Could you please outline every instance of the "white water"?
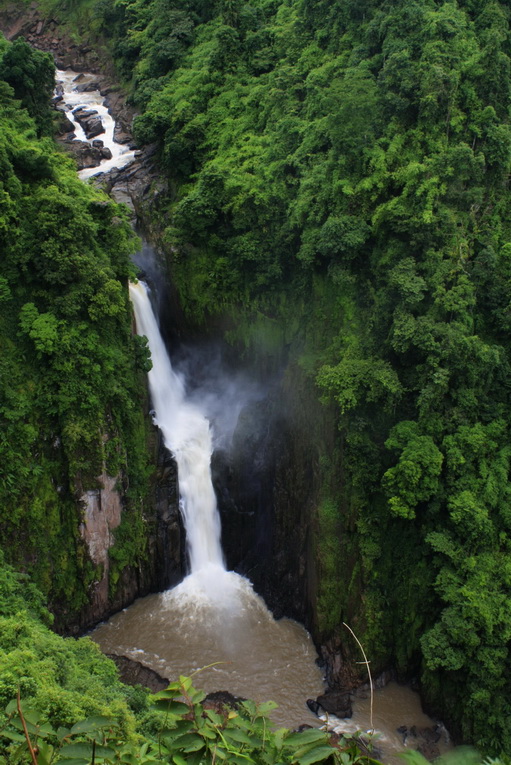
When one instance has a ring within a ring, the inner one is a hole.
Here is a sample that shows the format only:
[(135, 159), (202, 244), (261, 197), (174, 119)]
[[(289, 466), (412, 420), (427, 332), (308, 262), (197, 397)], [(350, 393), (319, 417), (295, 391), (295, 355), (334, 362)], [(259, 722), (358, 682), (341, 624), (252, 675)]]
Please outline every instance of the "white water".
[(145, 284), (140, 283), (130, 285), (130, 294), (134, 308), (138, 334), (147, 336), (153, 365), (148, 375), (150, 392), (155, 415), (154, 420), (162, 432), (165, 445), (172, 453), (178, 465), (178, 471), (181, 511), (186, 531), (191, 574), (207, 569), (207, 575), (202, 578), (207, 586), (225, 571), (220, 539), (220, 524), (215, 495), (211, 479), (210, 465), (212, 450), (212, 439), (209, 423), (201, 411), (186, 399), (183, 380), (174, 372), (153, 313)]
[[(75, 80), (80, 74), (71, 70), (57, 70), (56, 75), (57, 84), (61, 84), (63, 88), (63, 101), (66, 107), (66, 115), (74, 125), (75, 139), (92, 143), (92, 140), (88, 140), (80, 124), (76, 121), (72, 112), (79, 107), (84, 107), (98, 112), (97, 116), (101, 119), (105, 132), (97, 136), (112, 153), (112, 158), (108, 160), (103, 160), (98, 167), (84, 169), (78, 173), (79, 177), (84, 180), (93, 176), (110, 170), (123, 168), (132, 162), (135, 155), (135, 151), (126, 146), (115, 141), (114, 136), (115, 122), (104, 103), (104, 98), (98, 90), (87, 92), (77, 92)], [(79, 84), (95, 81), (94, 75), (85, 74)]]

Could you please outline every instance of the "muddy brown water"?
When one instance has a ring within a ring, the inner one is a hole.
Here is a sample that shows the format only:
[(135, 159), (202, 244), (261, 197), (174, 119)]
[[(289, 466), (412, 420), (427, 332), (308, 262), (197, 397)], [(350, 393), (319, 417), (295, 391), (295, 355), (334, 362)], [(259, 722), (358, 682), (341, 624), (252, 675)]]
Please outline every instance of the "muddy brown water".
[[(201, 572), (190, 576), (172, 590), (140, 599), (96, 629), (91, 635), (104, 652), (124, 655), (141, 662), (170, 680), (199, 671), (194, 677), (194, 684), (207, 692), (223, 690), (261, 702), (271, 699), (280, 705), (271, 717), (277, 725), (291, 727), (302, 722), (317, 724), (317, 719), (306, 707), (306, 699), (321, 694), (324, 688), (321, 671), (316, 663), (317, 654), (311, 638), (303, 627), (289, 619), (275, 620), (260, 597), (255, 594), (247, 580), (231, 572), (215, 572), (213, 577)], [(208, 585), (214, 586), (215, 593), (208, 592)]]
[[(318, 726), (323, 723), (306, 706), (306, 698), (316, 698), (325, 688), (315, 648), (309, 635), (302, 626), (289, 619), (275, 620), (260, 597), (254, 593), (249, 581), (231, 572), (213, 570), (191, 575), (173, 590), (143, 598), (95, 629), (91, 635), (104, 652), (127, 656), (144, 664), (170, 680), (176, 679), (180, 674), (194, 675), (194, 684), (207, 692), (223, 690), (261, 702), (273, 699), (279, 706), (271, 715), (274, 725), (294, 728), (303, 723)], [(377, 732), (377, 747), (386, 761), (405, 748), (403, 737), (396, 729), (402, 725), (424, 727), (432, 726), (432, 720), (422, 712), (418, 695), (405, 686), (391, 683), (375, 692), (373, 724)], [(354, 714), (351, 720), (329, 719), (329, 725), (348, 732), (370, 729), (370, 697), (366, 698), (358, 696), (354, 703)]]

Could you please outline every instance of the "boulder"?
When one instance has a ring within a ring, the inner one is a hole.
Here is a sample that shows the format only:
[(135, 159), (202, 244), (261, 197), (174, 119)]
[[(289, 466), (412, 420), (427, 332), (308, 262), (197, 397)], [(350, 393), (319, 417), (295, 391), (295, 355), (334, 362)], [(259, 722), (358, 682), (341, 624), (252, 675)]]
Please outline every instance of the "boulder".
[(83, 83), (76, 86), (76, 91), (81, 93), (86, 92), (90, 92), (99, 90), (100, 85), (99, 85), (98, 81), (91, 81), (93, 82)]
[(324, 694), (317, 697), (317, 703), (323, 710), (329, 714), (332, 714), (340, 718), (352, 718), (352, 711), (351, 694), (346, 691), (335, 691), (329, 690)]
[(116, 124), (114, 131), (114, 139), (117, 143), (125, 145), (133, 141), (132, 136), (126, 132), (121, 127)]
[(95, 148), (85, 141), (74, 140), (64, 141), (64, 145), (67, 151), (73, 155), (77, 163), (79, 170), (96, 167), (100, 164), (102, 158), (101, 149)]
[(420, 752), (427, 760), (432, 761), (436, 759), (440, 754), (440, 750), (437, 745), (441, 738), (443, 727), (440, 723), (434, 726), (420, 728), (414, 725), (409, 728), (405, 725), (398, 727), (397, 732), (401, 734), (403, 739), (403, 744)]
[(104, 132), (104, 128), (101, 119), (98, 115), (97, 110), (91, 110), (84, 107), (79, 107), (72, 111), (75, 118), (81, 126), (89, 140)]
[(93, 138), (100, 134), (105, 132), (104, 127), (100, 118), (98, 117), (91, 117), (83, 122), (82, 126), (87, 137), (89, 139)]
[(321, 714), (322, 710), (319, 704), (316, 700), (312, 699), (308, 698), (310, 699), (307, 699), (306, 703), (308, 707), (312, 713), (318, 716)]
[(57, 114), (55, 122), (57, 135), (62, 136), (73, 134), (74, 136), (75, 126), (69, 119), (65, 113), (61, 111), (57, 111)]
[(170, 682), (153, 670), (139, 662), (124, 656), (112, 654), (108, 654), (108, 658), (112, 659), (116, 664), (119, 670), (120, 678), (125, 684), (132, 685), (141, 685), (149, 689), (152, 693), (156, 693), (167, 688)]
[(234, 695), (228, 691), (216, 691), (208, 694), (203, 701), (203, 707), (206, 709), (212, 709), (220, 714), (221, 714), (226, 707), (229, 709), (237, 709), (242, 702), (247, 698)]

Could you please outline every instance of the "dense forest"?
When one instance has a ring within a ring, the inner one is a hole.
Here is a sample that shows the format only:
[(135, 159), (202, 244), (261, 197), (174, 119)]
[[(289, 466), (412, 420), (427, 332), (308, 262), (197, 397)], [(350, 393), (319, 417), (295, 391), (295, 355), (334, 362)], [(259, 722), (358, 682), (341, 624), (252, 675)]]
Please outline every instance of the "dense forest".
[(510, 3), (421, 0), (290, 2), (165, 3), (160, 0), (126, 0), (94, 6), (122, 76), (130, 83), (133, 102), (141, 112), (134, 125), (138, 142), (156, 142), (172, 191), (158, 212), (184, 308), (198, 321), (216, 313), (235, 315), (231, 337), (256, 349), (261, 335), (279, 333), (290, 354), (288, 363), (314, 383), (338, 425), (337, 447), (321, 456), (322, 492), (318, 506), (319, 587), (318, 618), (324, 635), (337, 629), (355, 593), (362, 593), (357, 614), (366, 648), (375, 662), (390, 662), (404, 673), (418, 673), (425, 696), (463, 738), (493, 751), (510, 750), (511, 526), (509, 481), (511, 236), (508, 180), (510, 167)]
[[(228, 341), (257, 358), (278, 346), (287, 375), (312, 389), (328, 413), (334, 437), (310, 430), (319, 481), (315, 523), (318, 591), (315, 612), (317, 635), (326, 641), (349, 615), (376, 667), (394, 667), (402, 677), (417, 676), (430, 709), (444, 717), (457, 737), (495, 756), (511, 752), (511, 654), (511, 520), (510, 447), (511, 207), (508, 187), (511, 155), (511, 4), (506, 0), (218, 0), (103, 0), (69, 3), (44, 4), (78, 35), (91, 35), (108, 51), (138, 113), (133, 130), (140, 145), (155, 144), (168, 191), (147, 214), (159, 234), (189, 324), (206, 327), (213, 318), (224, 317)], [(147, 473), (138, 372), (148, 367), (145, 348), (130, 337), (126, 290), (133, 241), (121, 210), (75, 178), (73, 167), (52, 149), (47, 101), (52, 79), (48, 57), (15, 45), (2, 47), (1, 216), (3, 267), (0, 282), (3, 389), (1, 536), (17, 539), (44, 595), (66, 597), (74, 606), (87, 592), (76, 586), (77, 548), (73, 493), (94, 480), (107, 460), (127, 463), (135, 498), (142, 495)], [(9, 560), (18, 564), (22, 556), (6, 551)]]

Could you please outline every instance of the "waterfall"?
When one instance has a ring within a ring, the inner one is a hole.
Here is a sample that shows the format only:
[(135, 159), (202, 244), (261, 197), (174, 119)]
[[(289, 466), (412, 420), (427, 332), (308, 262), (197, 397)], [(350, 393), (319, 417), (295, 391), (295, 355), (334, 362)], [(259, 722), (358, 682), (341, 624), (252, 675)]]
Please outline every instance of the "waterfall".
[(147, 337), (153, 366), (148, 375), (152, 404), (155, 412), (154, 421), (162, 432), (165, 445), (172, 453), (177, 463), (180, 495), (180, 507), (186, 531), (188, 556), (192, 575), (207, 568), (210, 574), (224, 572), (225, 568), (220, 540), (220, 522), (215, 495), (211, 479), (210, 465), (212, 450), (212, 440), (209, 422), (197, 406), (187, 400), (183, 380), (173, 369), (158, 327), (150, 302), (147, 287), (142, 282), (130, 285), (130, 296), (134, 307), (137, 333)]

